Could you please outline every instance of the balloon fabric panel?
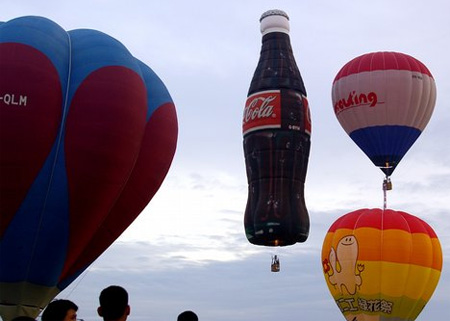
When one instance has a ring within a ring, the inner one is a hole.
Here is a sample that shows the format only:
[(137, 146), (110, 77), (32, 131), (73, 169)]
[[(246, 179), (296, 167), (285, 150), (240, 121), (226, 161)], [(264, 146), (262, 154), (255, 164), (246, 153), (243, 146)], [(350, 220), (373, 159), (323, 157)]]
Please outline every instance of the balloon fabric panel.
[[(8, 155), (8, 161), (3, 161), (0, 173), (0, 181), (3, 182), (2, 187), (8, 186), (8, 190), (3, 187), (0, 191), (0, 209), (2, 216), (0, 223), (0, 238), (17, 210), (24, 199), (30, 185), (36, 177), (52, 147), (54, 141), (58, 133), (59, 124), (62, 114), (62, 91), (57, 72), (49, 60), (41, 53), (35, 49), (26, 45), (13, 43), (1, 43), (0, 48), (0, 74), (0, 87), (5, 94), (0, 102), (2, 106), (0, 113), (1, 124), (0, 129), (0, 149), (3, 155)], [(33, 108), (24, 108), (31, 103), (27, 96), (33, 96)], [(16, 91), (19, 86), (22, 91)], [(15, 63), (22, 60), (21, 64)]]
[[(71, 266), (96, 232), (97, 228), (106, 217), (125, 185), (136, 160), (139, 150), (145, 124), (146, 107), (145, 87), (137, 74), (122, 67), (105, 67), (90, 74), (82, 83), (73, 98), (66, 122), (65, 149), (70, 205), (70, 238), (68, 251), (69, 255), (66, 259), (65, 266)], [(84, 224), (89, 221), (89, 225)]]
[[(66, 266), (66, 271), (61, 277), (62, 279), (72, 275), (68, 280), (63, 281), (63, 284), (70, 283), (73, 276), (77, 276), (86, 266), (101, 253), (108, 248), (112, 241), (119, 237), (125, 229), (138, 215), (148, 203), (161, 185), (170, 166), (172, 158), (175, 152), (175, 148), (177, 139), (177, 127), (175, 106), (171, 103), (165, 103), (155, 111), (147, 124), (142, 144), (146, 148), (142, 148), (138, 157), (132, 173), (126, 185), (108, 215), (99, 226), (89, 245), (84, 247), (84, 251), (70, 267)], [(143, 193), (143, 191), (151, 191), (148, 193)], [(154, 173), (161, 173), (159, 176)]]
[(335, 82), (341, 78), (362, 72), (369, 72), (379, 70), (405, 70), (419, 72), (432, 77), (431, 73), (425, 65), (416, 59), (408, 55), (394, 52), (376, 52), (359, 56), (353, 59), (349, 62), (339, 71), (334, 80)]
[[(396, 126), (375, 126), (353, 131), (350, 135), (351, 138), (358, 146), (371, 160), (377, 167), (383, 167), (388, 163), (394, 166), (397, 166), (403, 157), (419, 136), (422, 133), (416, 129), (410, 127)], [(401, 140), (403, 144), (399, 144), (399, 140), (392, 139), (392, 137), (396, 137)]]

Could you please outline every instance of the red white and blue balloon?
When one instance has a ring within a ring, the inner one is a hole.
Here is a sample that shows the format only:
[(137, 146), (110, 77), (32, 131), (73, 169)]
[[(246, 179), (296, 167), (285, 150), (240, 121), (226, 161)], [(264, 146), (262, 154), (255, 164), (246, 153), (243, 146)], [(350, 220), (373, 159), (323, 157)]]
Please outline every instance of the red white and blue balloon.
[(371, 160), (377, 167), (381, 168), (386, 175), (390, 176), (403, 157), (420, 135), (428, 123), (433, 112), (436, 100), (436, 86), (432, 75), (426, 66), (418, 60), (406, 54), (395, 52), (374, 52), (357, 57), (345, 64), (335, 77), (332, 88), (332, 102), (336, 116), (344, 130)]

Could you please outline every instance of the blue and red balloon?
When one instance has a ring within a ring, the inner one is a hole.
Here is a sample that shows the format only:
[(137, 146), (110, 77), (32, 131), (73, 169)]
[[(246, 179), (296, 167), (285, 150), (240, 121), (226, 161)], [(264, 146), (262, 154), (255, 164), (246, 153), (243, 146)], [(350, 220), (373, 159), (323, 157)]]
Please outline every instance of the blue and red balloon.
[(0, 286), (0, 314), (6, 320), (18, 315), (36, 316), (43, 307), (93, 262), (133, 221), (145, 207), (160, 187), (170, 167), (176, 148), (178, 128), (175, 106), (165, 85), (151, 69), (133, 56), (119, 41), (99, 31), (84, 29), (65, 31), (57, 24), (45, 18), (28, 16), (19, 18), (0, 24)]

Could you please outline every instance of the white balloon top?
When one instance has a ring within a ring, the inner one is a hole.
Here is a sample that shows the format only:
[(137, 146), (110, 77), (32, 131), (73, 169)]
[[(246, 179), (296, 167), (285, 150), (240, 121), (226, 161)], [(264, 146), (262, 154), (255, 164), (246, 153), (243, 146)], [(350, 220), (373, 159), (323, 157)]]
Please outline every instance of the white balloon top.
[(262, 35), (273, 32), (281, 32), (289, 34), (290, 29), (289, 22), (289, 18), (287, 14), (282, 10), (274, 9), (275, 10), (270, 10), (263, 13), (260, 19), (260, 24), (261, 22), (260, 28)]

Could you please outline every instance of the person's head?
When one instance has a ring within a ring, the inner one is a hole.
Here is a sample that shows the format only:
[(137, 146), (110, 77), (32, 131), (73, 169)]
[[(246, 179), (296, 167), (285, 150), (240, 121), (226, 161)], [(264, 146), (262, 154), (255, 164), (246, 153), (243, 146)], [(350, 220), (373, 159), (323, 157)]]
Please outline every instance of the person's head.
[(116, 285), (112, 285), (102, 290), (99, 297), (99, 301), (100, 305), (97, 310), (99, 315), (106, 321), (120, 320), (121, 319), (125, 320), (130, 313), (130, 307), (128, 303), (128, 295), (127, 291), (123, 288)]
[(177, 321), (198, 321), (198, 316), (192, 311), (191, 311), (187, 310), (189, 311), (185, 311), (181, 313), (180, 313), (177, 319)]
[(44, 311), (41, 318), (42, 321), (75, 321), (77, 317), (77, 313), (78, 307), (76, 304), (69, 300), (64, 300), (60, 299), (62, 300), (57, 300), (50, 302)]

